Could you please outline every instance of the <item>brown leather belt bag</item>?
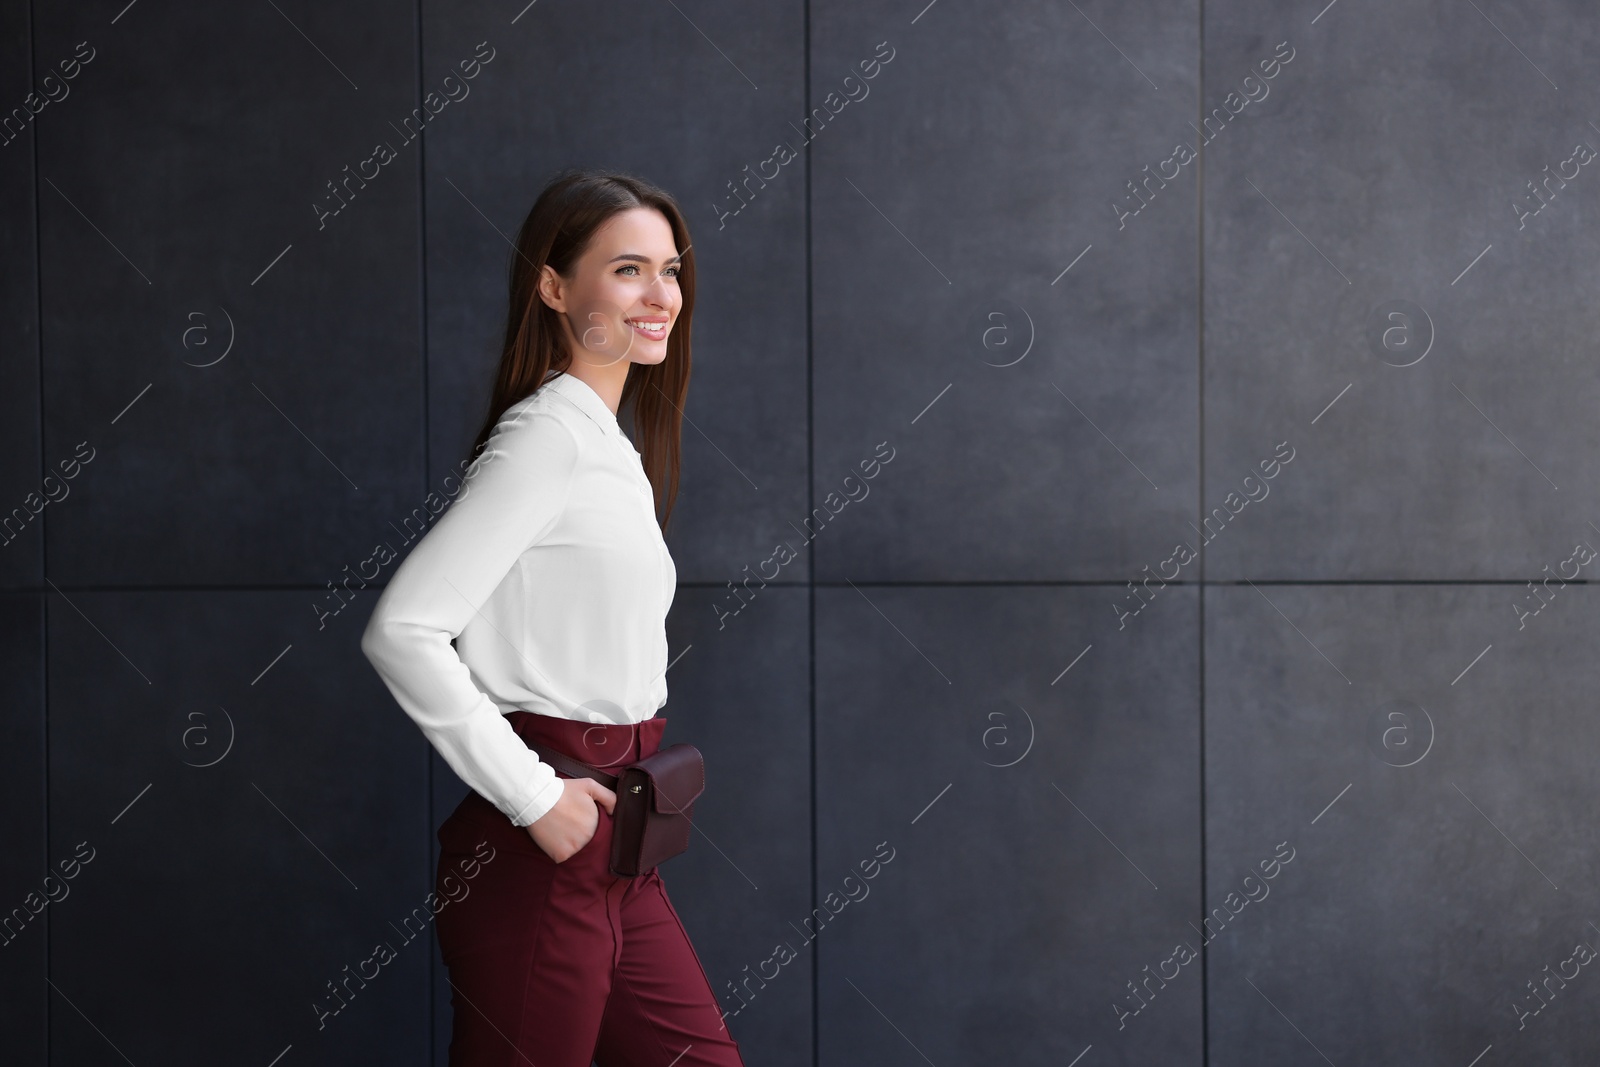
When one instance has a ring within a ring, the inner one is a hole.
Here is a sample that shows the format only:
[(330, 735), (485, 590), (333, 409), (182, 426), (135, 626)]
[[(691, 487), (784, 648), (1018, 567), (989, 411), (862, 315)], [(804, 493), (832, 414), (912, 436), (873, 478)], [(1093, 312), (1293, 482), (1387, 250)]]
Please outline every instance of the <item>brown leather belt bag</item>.
[(589, 777), (616, 792), (610, 866), (612, 874), (631, 877), (647, 873), (658, 864), (687, 850), (690, 841), (693, 804), (705, 788), (703, 755), (695, 746), (684, 743), (673, 744), (642, 760), (625, 766), (615, 776), (537, 742), (526, 741), (527, 746), (552, 767), (574, 777)]

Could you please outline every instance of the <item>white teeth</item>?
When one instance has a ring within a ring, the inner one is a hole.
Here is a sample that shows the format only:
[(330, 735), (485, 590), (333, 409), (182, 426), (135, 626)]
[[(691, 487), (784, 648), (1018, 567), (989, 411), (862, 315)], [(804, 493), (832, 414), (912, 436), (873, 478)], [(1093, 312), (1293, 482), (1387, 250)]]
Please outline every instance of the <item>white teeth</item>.
[(647, 323), (630, 320), (630, 324), (640, 329), (650, 332), (661, 332), (666, 329), (667, 323)]

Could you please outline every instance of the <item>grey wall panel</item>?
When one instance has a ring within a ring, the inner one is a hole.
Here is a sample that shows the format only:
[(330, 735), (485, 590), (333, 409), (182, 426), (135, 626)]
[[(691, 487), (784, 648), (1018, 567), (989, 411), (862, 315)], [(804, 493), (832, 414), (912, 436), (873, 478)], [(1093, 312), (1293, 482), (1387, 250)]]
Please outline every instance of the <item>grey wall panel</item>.
[[(825, 3), (813, 9), (812, 107), (823, 107), (811, 147), (813, 172), (816, 499), (840, 514), (816, 538), (822, 576), (904, 580), (1040, 580), (1120, 577), (1164, 556), (1193, 513), (1196, 483), (1196, 205), (1192, 164), (1133, 218), (1114, 208), (1146, 166), (1155, 167), (1187, 132), (1196, 77), (1196, 19), (1193, 4), (1107, 8), (1088, 16), (1070, 6), (1028, 3), (999, 16), (990, 8), (940, 4), (911, 20), (880, 5)], [(870, 489), (880, 502), (844, 503), (864, 489), (846, 479), (885, 440), (898, 456)], [(858, 74), (880, 46), (888, 61), (864, 84)], [(865, 89), (866, 98), (839, 106), (844, 93)]]
[[(0, 393), (0, 587), (37, 584), (42, 571), (43, 513), (49, 510), (52, 497), (60, 501), (70, 496), (71, 483), (63, 483), (57, 471), (41, 471), (39, 452), (39, 361), (36, 220), (34, 189), (34, 123), (54, 106), (51, 97), (69, 101), (74, 83), (52, 65), (36, 72), (29, 53), (30, 13), (29, 4), (12, 0), (0, 5), (0, 100), (6, 101), (0, 116), (0, 272), (7, 282), (0, 290), (0, 379), (6, 387)], [(57, 475), (47, 485), (44, 474)]]
[[(1216, 129), (1205, 159), (1206, 510), (1221, 508), (1207, 575), (1231, 579), (1504, 579), (1537, 570), (1544, 554), (1583, 532), (1586, 515), (1571, 502), (1594, 495), (1600, 434), (1590, 415), (1600, 396), (1590, 351), (1599, 319), (1588, 281), (1600, 264), (1594, 221), (1600, 198), (1579, 163), (1564, 164), (1578, 142), (1600, 148), (1583, 82), (1600, 30), (1588, 6), (1574, 2), (1532, 9), (1412, 2), (1391, 6), (1376, 20), (1345, 4), (1323, 12), (1316, 24), (1273, 3), (1234, 2), (1207, 5), (1205, 108), (1215, 107), (1285, 41), (1294, 58), (1253, 91), (1268, 94)], [(1259, 504), (1245, 503), (1242, 480), (1284, 440), (1302, 454)], [(1552, 179), (1543, 210), (1528, 184), (1545, 178), (1547, 167), (1574, 180)], [(1425, 33), (1437, 47), (1414, 48)]]
[(355, 173), (414, 104), (416, 27), (410, 5), (366, 3), (322, 9), (133, 6), (121, 12), (41, 7), (34, 52), (51, 60), (92, 53), (72, 96), (43, 116), (38, 130), (46, 365), (45, 464), (72, 457), (82, 441), (95, 457), (51, 522), (52, 574), (60, 582), (324, 583), (416, 502), (420, 420), (418, 195), (413, 148), (364, 184), (357, 174), (338, 213), (320, 217), (315, 204), (340, 204), (327, 184)]
[[(53, 1063), (123, 1063), (111, 1044), (135, 1063), (269, 1062), (291, 1045), (294, 1063), (427, 1063), (427, 950), (396, 929), (433, 888), (421, 832), (425, 817), (425, 747), (359, 654), (359, 627), (347, 625), (307, 636), (300, 621), (305, 592), (66, 593), (50, 603), (50, 855), (93, 854), (52, 918), (50, 976), (60, 991), (50, 1013)], [(325, 983), (348, 981), (341, 1009)]]
[(483, 41), (496, 55), (473, 82), (472, 94), (440, 115), (427, 152), (429, 338), (432, 466), (440, 479), (461, 461), (483, 419), (506, 318), (506, 279), (512, 239), (543, 185), (566, 167), (604, 167), (636, 173), (666, 188), (681, 204), (692, 230), (700, 293), (693, 330), (695, 374), (685, 415), (682, 492), (668, 537), (682, 580), (725, 582), (759, 566), (805, 517), (806, 414), (805, 183), (800, 163), (789, 164), (772, 183), (754, 179), (748, 207), (724, 217), (738, 201), (726, 187), (771, 154), (801, 102), (804, 25), (800, 3), (749, 5), (718, 0), (665, 5), (632, 0), (602, 6), (531, 6), (515, 20), (501, 5), (426, 5), (423, 87), (431, 87)]
[(0, 716), (0, 759), (4, 759), (4, 772), (0, 774), (0, 811), (6, 815), (5, 847), (0, 855), (0, 981), (0, 1058), (18, 1067), (39, 1067), (46, 1062), (46, 1026), (49, 986), (44, 982), (51, 913), (56, 901), (69, 902), (72, 886), (46, 849), (44, 618), (42, 598), (35, 594), (0, 595), (0, 677), (5, 678), (5, 701)]
[[(1566, 964), (1578, 942), (1600, 947), (1595, 928), (1600, 867), (1583, 814), (1600, 802), (1592, 763), (1597, 731), (1585, 696), (1594, 689), (1591, 649), (1600, 606), (1588, 588), (1565, 588), (1520, 630), (1511, 607), (1519, 588), (1499, 585), (1237, 586), (1208, 589), (1206, 600), (1206, 904), (1218, 918), (1208, 929), (1211, 1064), (1218, 1065), (1443, 1061), (1467, 1064), (1493, 1045), (1484, 1062), (1591, 1063), (1600, 1033), (1580, 963)], [(1293, 857), (1268, 881), (1258, 868), (1286, 844)], [(1546, 965), (1575, 980), (1556, 980), (1538, 1000), (1527, 984), (1546, 978)]]
[[(1100, 590), (1026, 587), (923, 588), (864, 586), (817, 590), (818, 902), (826, 919), (807, 949), (819, 958), (819, 1062), (940, 1062), (1070, 1062), (1092, 1044), (1093, 1063), (1198, 1065), (1201, 1057), (1201, 962), (1194, 960), (1136, 1016), (1122, 1019), (1114, 1008), (1135, 982), (1187, 939), (1199, 894), (1198, 623), (1195, 589), (1170, 590), (1126, 633), (1108, 633), (1092, 621)], [(859, 878), (880, 848), (891, 857), (869, 882)]]

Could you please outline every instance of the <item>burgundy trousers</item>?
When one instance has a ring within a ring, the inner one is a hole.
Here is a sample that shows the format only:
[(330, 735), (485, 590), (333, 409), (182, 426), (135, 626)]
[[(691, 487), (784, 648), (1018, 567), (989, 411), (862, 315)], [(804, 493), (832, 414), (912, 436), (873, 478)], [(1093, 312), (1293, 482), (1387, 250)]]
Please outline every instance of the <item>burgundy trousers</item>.
[[(559, 864), (488, 801), (472, 791), (440, 827), (439, 894), (444, 897), (443, 878), (488, 841), (495, 853), (479, 867), (467, 894), (439, 912), (435, 925), (453, 993), (453, 1026), (449, 1067), (625, 1067), (744, 1067), (736, 1043), (726, 1029), (718, 1001), (657, 871), (630, 878), (609, 873), (613, 817), (600, 806), (597, 832), (583, 849)], [(637, 724), (592, 724), (515, 711), (507, 717), (518, 733), (601, 769), (617, 769), (659, 750), (665, 718), (660, 715)]]

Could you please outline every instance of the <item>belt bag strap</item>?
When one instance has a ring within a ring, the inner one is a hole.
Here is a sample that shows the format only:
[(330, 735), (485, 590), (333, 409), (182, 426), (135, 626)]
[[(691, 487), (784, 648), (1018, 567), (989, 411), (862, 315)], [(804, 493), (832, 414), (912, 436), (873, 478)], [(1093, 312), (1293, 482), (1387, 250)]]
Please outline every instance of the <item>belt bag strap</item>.
[(527, 741), (528, 747), (556, 769), (574, 777), (588, 777), (616, 792), (610, 868), (618, 876), (636, 876), (647, 872), (660, 863), (687, 850), (692, 828), (692, 808), (705, 786), (703, 755), (695, 746), (681, 743), (666, 747), (651, 756), (621, 768), (615, 776), (536, 742)]
[(617, 776), (604, 772), (593, 766), (583, 763), (541, 743), (525, 740), (526, 744), (545, 762), (572, 777), (588, 777), (615, 791), (617, 782)]

